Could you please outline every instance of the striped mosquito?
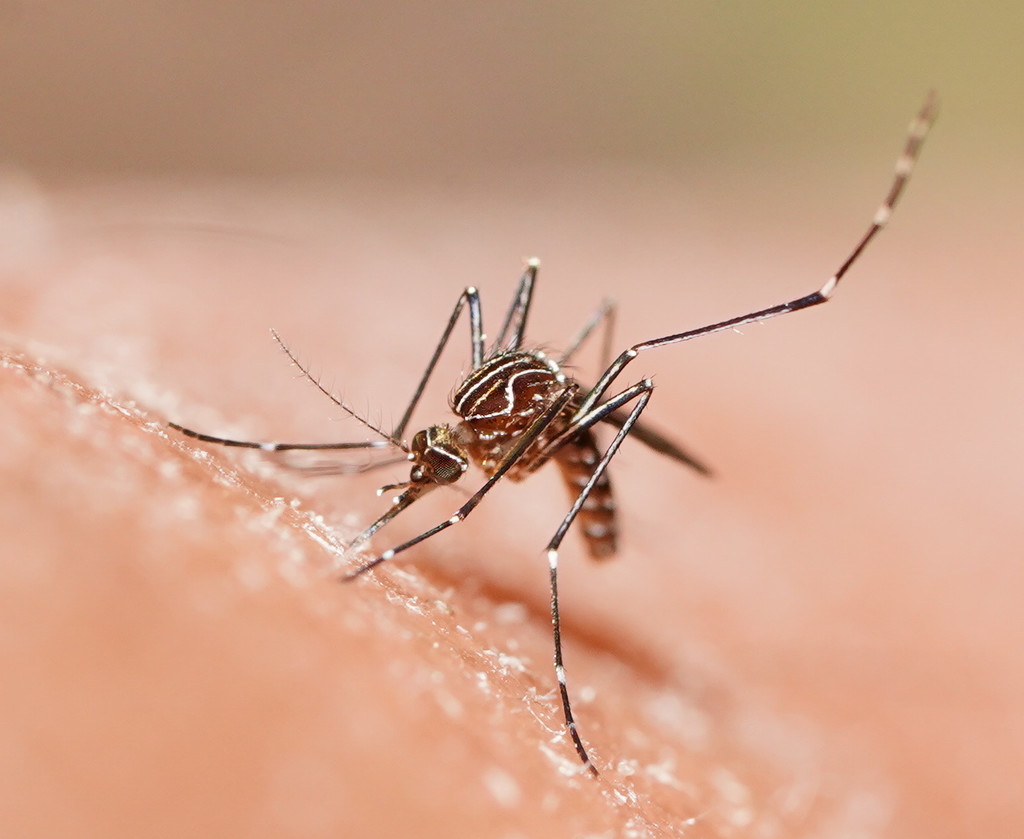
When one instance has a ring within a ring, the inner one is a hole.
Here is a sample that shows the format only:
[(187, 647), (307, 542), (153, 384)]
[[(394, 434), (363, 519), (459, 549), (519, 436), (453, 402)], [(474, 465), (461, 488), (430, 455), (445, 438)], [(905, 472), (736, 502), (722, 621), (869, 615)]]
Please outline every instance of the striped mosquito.
[[(334, 466), (310, 465), (310, 470), (334, 473), (359, 472), (408, 459), (412, 464), (408, 480), (380, 488), (380, 492), (398, 491), (389, 508), (352, 541), (350, 550), (366, 542), (406, 508), (437, 487), (454, 485), (474, 463), (487, 479), (449, 518), (350, 570), (342, 579), (352, 580), (465, 519), (499, 480), (521, 481), (551, 460), (559, 467), (573, 501), (547, 546), (555, 670), (566, 728), (582, 763), (595, 777), (598, 773), (578, 732), (568, 691), (561, 642), (558, 587), (559, 548), (568, 530), (578, 520), (589, 555), (600, 560), (616, 552), (616, 511), (607, 469), (627, 435), (706, 475), (707, 468), (683, 449), (639, 421), (655, 386), (646, 378), (616, 392), (612, 386), (632, 360), (644, 352), (825, 303), (870, 242), (886, 224), (904, 188), (938, 108), (934, 94), (930, 94), (909, 130), (890, 188), (864, 235), (823, 287), (805, 296), (709, 325), (635, 344), (619, 354), (591, 388), (583, 385), (567, 372), (566, 364), (600, 322), (608, 326), (613, 310), (608, 303), (592, 318), (564, 353), (554, 356), (528, 346), (524, 338), (536, 282), (539, 261), (529, 260), (496, 338), (488, 345), (484, 332), (479, 291), (470, 286), (460, 294), (439, 341), (400, 421), (390, 432), (373, 424), (327, 390), (273, 332), (275, 338), (294, 365), (324, 394), (381, 439), (347, 443), (318, 444), (249, 442), (211, 436), (171, 423), (171, 428), (200, 441), (267, 451), (385, 449), (399, 450), (403, 456), (379, 462)], [(430, 426), (405, 440), (408, 424), (464, 309), (468, 309), (472, 368), (453, 393), (449, 403), (458, 421)], [(602, 423), (618, 429), (603, 452), (594, 431)]]

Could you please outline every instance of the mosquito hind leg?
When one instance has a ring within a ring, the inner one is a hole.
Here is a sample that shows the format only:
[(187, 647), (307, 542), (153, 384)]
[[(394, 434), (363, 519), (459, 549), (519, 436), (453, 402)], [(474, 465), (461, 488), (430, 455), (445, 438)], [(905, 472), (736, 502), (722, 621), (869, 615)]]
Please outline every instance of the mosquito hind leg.
[(910, 125), (903, 150), (896, 163), (893, 176), (884, 199), (876, 211), (868, 228), (834, 273), (818, 290), (799, 298), (698, 328), (639, 343), (622, 352), (600, 378), (595, 386), (583, 399), (577, 411), (576, 418), (586, 414), (598, 403), (613, 382), (627, 365), (643, 351), (682, 342), (749, 323), (758, 322), (824, 303), (830, 300), (840, 282), (868, 245), (887, 224), (898, 201), (906, 186), (928, 132), (937, 116), (938, 102), (934, 93), (929, 93), (920, 111)]
[[(554, 650), (554, 664), (566, 727), (577, 753), (586, 769), (595, 776), (599, 774), (588, 753), (579, 734), (572, 709), (562, 651), (557, 574), (560, 543), (582, 509), (591, 493), (599, 483), (622, 442), (628, 435), (647, 405), (653, 392), (653, 383), (649, 380), (643, 380), (625, 391), (612, 401), (618, 406), (637, 400), (612, 441), (594, 468), (589, 480), (583, 487), (546, 548), (546, 554), (549, 566), (550, 605)], [(590, 419), (591, 424), (600, 420), (598, 411)]]

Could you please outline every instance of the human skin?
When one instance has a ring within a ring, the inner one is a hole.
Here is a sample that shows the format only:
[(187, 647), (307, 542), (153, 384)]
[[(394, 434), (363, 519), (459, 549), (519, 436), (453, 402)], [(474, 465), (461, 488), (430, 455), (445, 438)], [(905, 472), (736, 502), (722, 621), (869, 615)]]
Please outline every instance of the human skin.
[[(168, 419), (217, 434), (316, 440), (363, 437), (277, 357), (263, 329), (272, 326), (356, 407), (397, 417), (462, 286), (480, 285), (493, 324), (521, 265), (494, 265), (492, 240), (468, 233), (456, 207), (397, 190), (366, 211), (366, 197), (346, 194), (326, 208), (314, 198), (201, 189), (184, 196), (149, 187), (42, 190), (30, 200), (45, 207), (36, 244), (6, 266), (0, 401), (4, 432), (0, 516), (5, 548), (0, 593), (4, 618), (0, 819), (22, 836), (479, 836), (674, 835), (957, 835), (969, 823), (988, 836), (1021, 818), (1009, 772), (1019, 735), (1021, 618), (1006, 607), (1015, 597), (1010, 498), (991, 499), (971, 543), (946, 523), (983, 505), (939, 488), (930, 458), (996, 396), (975, 380), (970, 412), (953, 404), (929, 427), (920, 420), (948, 398), (924, 360), (941, 345), (931, 323), (956, 309), (939, 260), (913, 247), (915, 226), (887, 233), (895, 244), (856, 269), (830, 306), (687, 349), (688, 367), (669, 349), (635, 364), (631, 377), (659, 372), (649, 418), (711, 461), (717, 476), (708, 482), (638, 448), (627, 449), (613, 473), (623, 518), (623, 551), (612, 564), (591, 565), (570, 537), (562, 559), (567, 665), (582, 734), (603, 774), (585, 775), (562, 731), (551, 657), (542, 547), (569, 503), (552, 475), (495, 491), (468, 521), (353, 585), (337, 582), (348, 562), (336, 548), (383, 508), (372, 488), (403, 477), (401, 467), (361, 478), (305, 479), (251, 455), (205, 446), (167, 429)], [(620, 296), (622, 341), (641, 339), (809, 293), (834, 267), (868, 216), (852, 209), (821, 233), (840, 250), (830, 258), (820, 242), (782, 266), (759, 255), (787, 219), (773, 219), (736, 249), (742, 282), (727, 283), (707, 241), (693, 245), (684, 274), (718, 278), (698, 301), (698, 287), (616, 290), (617, 263), (595, 289), (592, 268), (568, 265), (590, 245), (567, 246), (542, 265), (534, 336), (566, 340), (606, 293)], [(373, 540), (380, 550), (450, 515), (466, 496), (437, 493)], [(679, 276), (678, 249), (634, 254), (631, 275)], [(448, 375), (420, 423), (448, 419), (443, 400), (466, 350), (461, 326)], [(983, 485), (986, 475), (954, 448), (943, 459), (964, 485)], [(333, 228), (345, 230), (342, 244), (295, 247), (294, 240)], [(598, 216), (587, 238), (658, 234), (602, 227)], [(168, 223), (202, 206), (209, 227)], [(971, 572), (959, 565), (965, 543), (978, 549)], [(579, 217), (588, 200), (569, 194), (566, 201)]]

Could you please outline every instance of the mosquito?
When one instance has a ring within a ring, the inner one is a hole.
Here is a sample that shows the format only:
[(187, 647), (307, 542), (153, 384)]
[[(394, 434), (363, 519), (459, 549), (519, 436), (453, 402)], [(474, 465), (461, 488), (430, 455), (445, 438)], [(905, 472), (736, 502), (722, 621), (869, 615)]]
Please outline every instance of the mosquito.
[[(616, 507), (607, 470), (621, 444), (630, 435), (649, 447), (706, 475), (710, 472), (702, 462), (639, 420), (652, 396), (654, 385), (648, 377), (618, 391), (612, 385), (640, 353), (815, 306), (830, 300), (840, 281), (887, 222), (905, 187), (937, 111), (937, 98), (931, 92), (911, 125), (887, 193), (865, 233), (832, 276), (816, 291), (796, 299), (698, 328), (637, 343), (618, 354), (593, 386), (585, 386), (566, 371), (567, 362), (599, 324), (609, 325), (615, 309), (606, 303), (562, 353), (556, 356), (528, 346), (524, 337), (536, 285), (539, 261), (529, 259), (496, 338), (488, 344), (483, 327), (480, 293), (470, 286), (460, 294), (439, 341), (399, 422), (389, 432), (368, 420), (326, 389), (274, 331), (273, 336), (290, 360), (315, 387), (379, 438), (358, 442), (316, 444), (251, 442), (211, 436), (171, 422), (170, 427), (199, 441), (271, 452), (389, 449), (403, 454), (382, 461), (351, 464), (295, 466), (322, 473), (362, 472), (406, 460), (412, 462), (408, 480), (380, 488), (379, 493), (398, 491), (389, 508), (348, 545), (350, 551), (366, 542), (404, 510), (435, 488), (456, 484), (475, 463), (487, 479), (449, 518), (348, 571), (342, 579), (351, 581), (465, 519), (500, 479), (520, 482), (551, 460), (559, 467), (573, 502), (547, 545), (555, 672), (566, 729), (584, 768), (596, 777), (599, 773), (579, 734), (570, 699), (563, 657), (559, 611), (558, 577), (559, 549), (567, 532), (577, 520), (589, 554), (596, 559), (611, 557), (617, 549)], [(405, 440), (408, 424), (464, 309), (468, 309), (472, 369), (453, 391), (449, 404), (458, 421), (429, 426)], [(618, 429), (603, 452), (595, 431), (602, 423)]]

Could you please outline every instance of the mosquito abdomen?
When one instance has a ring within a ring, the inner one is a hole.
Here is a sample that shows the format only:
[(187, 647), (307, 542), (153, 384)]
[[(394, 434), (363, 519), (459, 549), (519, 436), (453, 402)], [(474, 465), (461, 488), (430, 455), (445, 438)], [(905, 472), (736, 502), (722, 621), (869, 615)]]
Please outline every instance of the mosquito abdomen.
[[(606, 472), (600, 476), (580, 510), (576, 522), (591, 556), (596, 559), (610, 558), (617, 551), (617, 526), (614, 497), (611, 484)], [(591, 477), (601, 457), (594, 434), (586, 430), (560, 449), (553, 457), (561, 471), (571, 498), (575, 500)]]

